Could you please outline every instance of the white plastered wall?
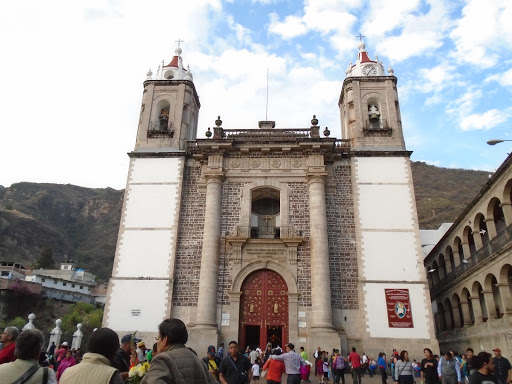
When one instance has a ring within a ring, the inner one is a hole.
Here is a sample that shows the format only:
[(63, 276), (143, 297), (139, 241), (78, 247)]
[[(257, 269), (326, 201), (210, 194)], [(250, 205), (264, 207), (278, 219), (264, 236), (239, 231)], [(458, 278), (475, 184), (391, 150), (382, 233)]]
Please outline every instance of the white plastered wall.
[[(157, 332), (157, 326), (167, 315), (170, 295), (174, 276), (176, 237), (179, 214), (181, 187), (184, 164), (183, 158), (171, 157), (169, 158), (132, 158), (130, 166), (123, 213), (109, 295), (108, 308), (105, 325), (119, 332), (124, 331)], [(149, 294), (152, 300), (147, 300)]]
[[(366, 283), (364, 286), (364, 292), (367, 305), (366, 306), (367, 322), (366, 320), (367, 330), (371, 337), (381, 338), (416, 339), (429, 339), (430, 335), (428, 325), (429, 314), (425, 302), (425, 285), (421, 284), (411, 284), (389, 283), (377, 284), (379, 283)], [(386, 300), (384, 289), (389, 289), (391, 288), (409, 289), (410, 300), (413, 324), (414, 328), (389, 328), (387, 315)]]
[(116, 280), (112, 282), (109, 311), (108, 324), (106, 326), (118, 332), (157, 332), (158, 325), (166, 316), (166, 304), (163, 300), (167, 297), (168, 287), (168, 280)]
[[(388, 338), (429, 338), (428, 311), (425, 293), (426, 285), (422, 283), (419, 269), (421, 260), (419, 238), (416, 227), (413, 185), (409, 178), (410, 172), (409, 159), (404, 157), (363, 157), (354, 159), (355, 183), (358, 200), (358, 208), (360, 231), (361, 273), (365, 298), (366, 328), (371, 337)], [(384, 289), (397, 288), (409, 289), (414, 328), (389, 328)]]

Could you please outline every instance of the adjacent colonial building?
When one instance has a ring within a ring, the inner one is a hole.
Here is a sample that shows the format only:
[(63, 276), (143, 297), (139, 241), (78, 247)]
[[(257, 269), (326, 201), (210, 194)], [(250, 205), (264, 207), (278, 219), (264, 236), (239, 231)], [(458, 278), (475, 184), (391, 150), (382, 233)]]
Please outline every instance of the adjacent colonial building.
[(189, 344), (199, 352), (209, 345), (238, 340), (244, 345), (282, 345), (289, 341), (311, 350), (320, 345), (324, 349), (358, 347), (370, 355), (385, 350), (406, 348), (417, 356), (427, 346), (437, 349), (419, 233), (409, 153), (404, 143), (396, 78), (391, 67), (385, 72), (382, 62), (370, 58), (361, 41), (355, 64), (350, 64), (340, 85), (339, 108), (343, 139), (332, 138), (328, 129), (321, 129), (315, 115), (306, 128), (282, 129), (273, 121), (255, 122), (255, 129), (238, 129), (217, 119), (213, 129), (201, 129), (203, 138), (197, 140), (200, 103), (190, 70), (184, 67), (179, 46), (169, 64), (163, 66), (154, 80), (150, 71), (144, 85), (135, 148), (130, 154), (130, 164), (114, 265), (105, 308), (104, 325), (124, 334), (136, 331), (149, 341), (157, 332), (157, 324), (169, 316), (181, 318), (187, 325), (190, 333)]
[(437, 335), (441, 349), (464, 351), (470, 346), (475, 350), (491, 350), (499, 346), (504, 356), (510, 356), (512, 352), (512, 210), (512, 154), (505, 161), (493, 175), (475, 198), (426, 257), (424, 263), (430, 288)]

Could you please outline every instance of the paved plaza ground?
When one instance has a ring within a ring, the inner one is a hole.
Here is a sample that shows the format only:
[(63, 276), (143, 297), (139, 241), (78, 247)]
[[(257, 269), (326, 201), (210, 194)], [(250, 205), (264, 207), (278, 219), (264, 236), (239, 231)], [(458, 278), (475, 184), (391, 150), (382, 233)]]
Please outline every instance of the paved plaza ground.
[[(380, 374), (372, 376), (371, 378), (368, 374), (362, 377), (361, 384), (381, 384), (382, 380)], [(351, 374), (345, 374), (345, 384), (353, 384), (353, 382)], [(311, 384), (319, 384), (318, 378), (311, 374), (310, 380)], [(281, 383), (286, 384), (287, 380), (287, 376), (284, 374)], [(393, 384), (393, 382), (388, 375), (387, 384)], [(261, 380), (260, 378), (259, 384), (266, 384), (266, 380)], [(419, 383), (420, 379), (416, 377), (416, 383)], [(333, 384), (332, 378), (328, 383)], [(340, 379), (340, 384), (342, 384), (342, 382)]]

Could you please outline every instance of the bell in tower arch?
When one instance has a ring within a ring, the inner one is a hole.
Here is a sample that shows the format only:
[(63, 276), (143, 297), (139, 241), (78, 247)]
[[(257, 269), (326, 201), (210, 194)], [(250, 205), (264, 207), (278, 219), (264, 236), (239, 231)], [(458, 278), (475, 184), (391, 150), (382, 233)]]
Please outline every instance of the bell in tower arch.
[(371, 121), (378, 121), (380, 118), (380, 113), (377, 106), (373, 104), (372, 104), (368, 106), (368, 110), (369, 118)]

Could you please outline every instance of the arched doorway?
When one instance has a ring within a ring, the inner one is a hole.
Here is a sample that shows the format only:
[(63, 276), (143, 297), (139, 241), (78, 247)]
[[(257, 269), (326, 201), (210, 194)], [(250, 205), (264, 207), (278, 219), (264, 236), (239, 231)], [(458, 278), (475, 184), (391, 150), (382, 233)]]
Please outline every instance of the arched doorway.
[(261, 346), (262, 350), (268, 342), (272, 343), (274, 347), (278, 345), (283, 346), (288, 342), (289, 320), (288, 297), (288, 289), (285, 281), (277, 272), (267, 269), (263, 269), (254, 272), (249, 275), (242, 284), (240, 304), (240, 328), (239, 332), (241, 345), (244, 349), (247, 345), (253, 347)]

